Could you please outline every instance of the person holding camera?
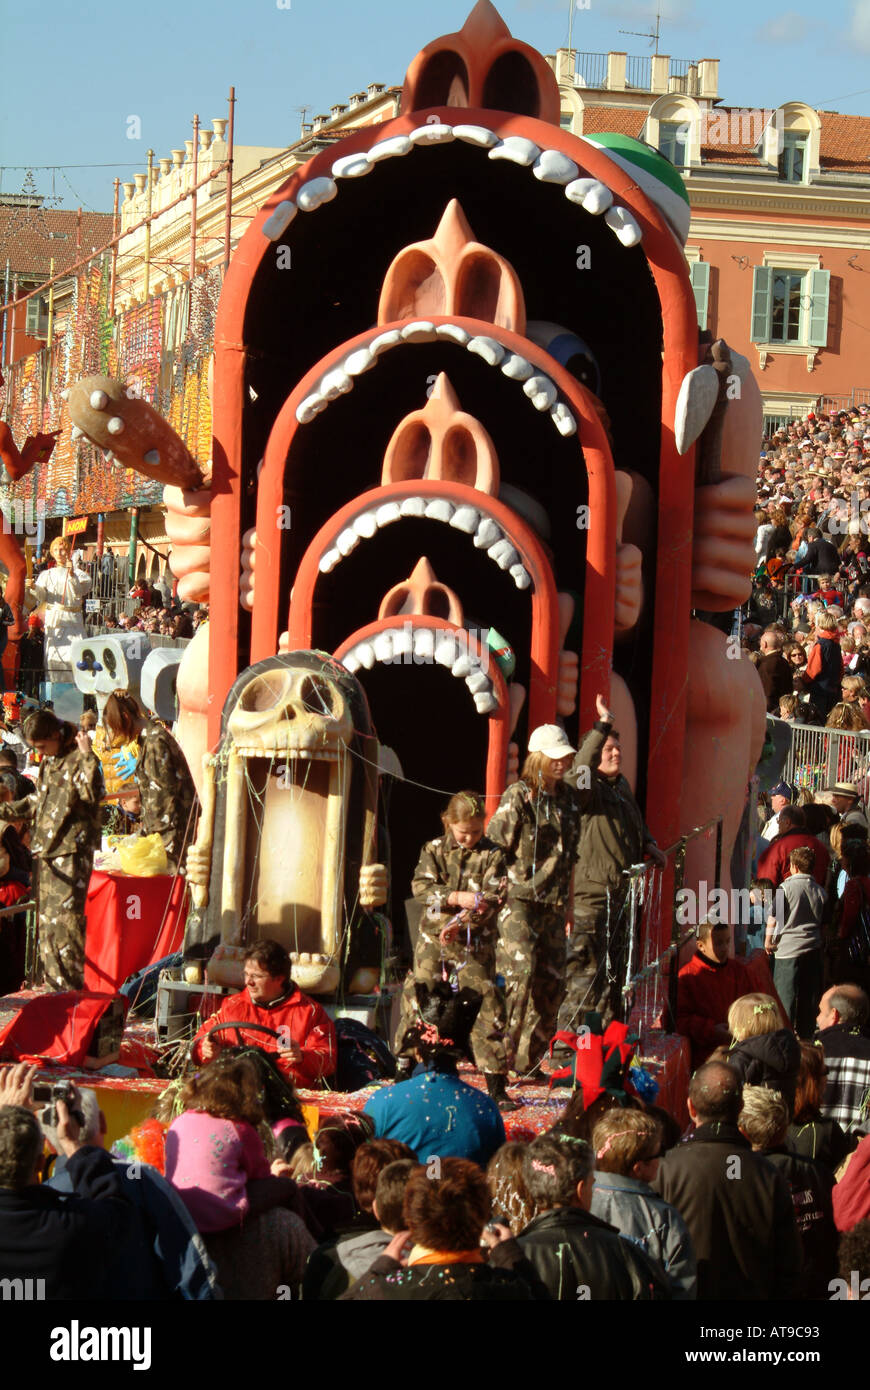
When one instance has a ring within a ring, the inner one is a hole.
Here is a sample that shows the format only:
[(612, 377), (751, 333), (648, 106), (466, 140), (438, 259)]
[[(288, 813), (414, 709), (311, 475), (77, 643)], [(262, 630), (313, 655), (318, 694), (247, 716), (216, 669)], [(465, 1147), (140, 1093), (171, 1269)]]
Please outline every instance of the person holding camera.
[(108, 1154), (98, 1147), (81, 1144), (79, 1116), (70, 1106), (76, 1091), (65, 1082), (67, 1100), (54, 1096), (45, 1121), (55, 1121), (59, 1148), (66, 1159), (72, 1194), (64, 1197), (39, 1182), (45, 1140), (36, 1112), (45, 1111), (33, 1082), (38, 1068), (21, 1063), (0, 1070), (0, 1279), (8, 1281), (13, 1297), (64, 1300), (114, 1296), (105, 1272), (108, 1267), (107, 1253), (120, 1250), (132, 1231), (133, 1209), (124, 1196), (120, 1175)]

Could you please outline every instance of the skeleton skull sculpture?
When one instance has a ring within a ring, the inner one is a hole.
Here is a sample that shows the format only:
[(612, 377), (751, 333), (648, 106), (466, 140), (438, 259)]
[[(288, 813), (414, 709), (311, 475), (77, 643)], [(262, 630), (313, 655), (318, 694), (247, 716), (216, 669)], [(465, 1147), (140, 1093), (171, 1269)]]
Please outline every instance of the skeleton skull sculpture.
[(208, 890), (201, 930), (188, 931), (188, 946), (232, 948), (263, 938), (277, 939), (290, 951), (294, 981), (307, 990), (324, 994), (338, 987), (342, 966), (350, 982), (355, 968), (377, 964), (381, 948), (372, 941), (358, 953), (367, 936), (363, 909), (384, 898), (360, 897), (360, 872), (376, 860), (377, 750), (366, 702), (357, 680), (331, 659), (307, 651), (262, 661), (238, 677), (224, 707), (224, 734), (218, 756), (207, 763), (200, 834), (187, 864), (190, 882)]

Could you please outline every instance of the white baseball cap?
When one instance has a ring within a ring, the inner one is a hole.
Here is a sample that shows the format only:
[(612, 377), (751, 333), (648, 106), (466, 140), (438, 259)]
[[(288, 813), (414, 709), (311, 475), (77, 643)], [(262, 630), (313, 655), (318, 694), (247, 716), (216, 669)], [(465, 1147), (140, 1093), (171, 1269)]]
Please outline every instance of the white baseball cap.
[(555, 725), (543, 725), (534, 730), (529, 740), (528, 749), (530, 753), (542, 753), (551, 759), (559, 759), (576, 753), (576, 749), (571, 746), (563, 729)]

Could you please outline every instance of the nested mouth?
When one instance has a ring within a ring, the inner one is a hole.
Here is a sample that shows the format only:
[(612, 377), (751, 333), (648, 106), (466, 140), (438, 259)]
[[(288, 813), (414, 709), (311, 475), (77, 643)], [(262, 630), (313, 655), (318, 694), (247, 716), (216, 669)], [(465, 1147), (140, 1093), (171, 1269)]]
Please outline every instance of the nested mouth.
[(369, 639), (359, 640), (342, 649), (338, 659), (348, 670), (357, 675), (361, 669), (370, 670), (376, 665), (432, 665), (448, 669), (455, 680), (464, 682), (479, 714), (490, 715), (500, 707), (494, 679), (490, 671), (491, 656), (485, 646), (477, 644), (472, 634), (462, 629), (437, 628), (415, 624), (413, 619), (395, 619), (390, 627), (379, 625), (379, 630)]

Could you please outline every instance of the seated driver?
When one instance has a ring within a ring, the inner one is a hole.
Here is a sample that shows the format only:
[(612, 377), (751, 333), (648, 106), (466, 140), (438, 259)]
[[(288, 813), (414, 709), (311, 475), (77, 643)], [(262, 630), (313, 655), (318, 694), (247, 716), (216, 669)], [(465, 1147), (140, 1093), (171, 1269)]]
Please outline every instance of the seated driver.
[[(336, 1061), (336, 1039), (334, 1025), (322, 1007), (303, 993), (290, 979), (290, 959), (284, 947), (275, 941), (263, 940), (249, 947), (243, 955), (245, 987), (241, 992), (225, 999), (219, 1010), (208, 1018), (196, 1034), (192, 1055), (196, 1062), (210, 1062), (222, 1048), (251, 1044), (274, 1056), (278, 1067), (297, 1087), (312, 1088), (334, 1073)], [(244, 1023), (262, 1025), (274, 1030), (279, 1036), (271, 1037), (258, 1031), (244, 1032)], [(207, 1036), (218, 1023), (241, 1024), (238, 1037), (234, 1028), (223, 1029), (212, 1037)]]

